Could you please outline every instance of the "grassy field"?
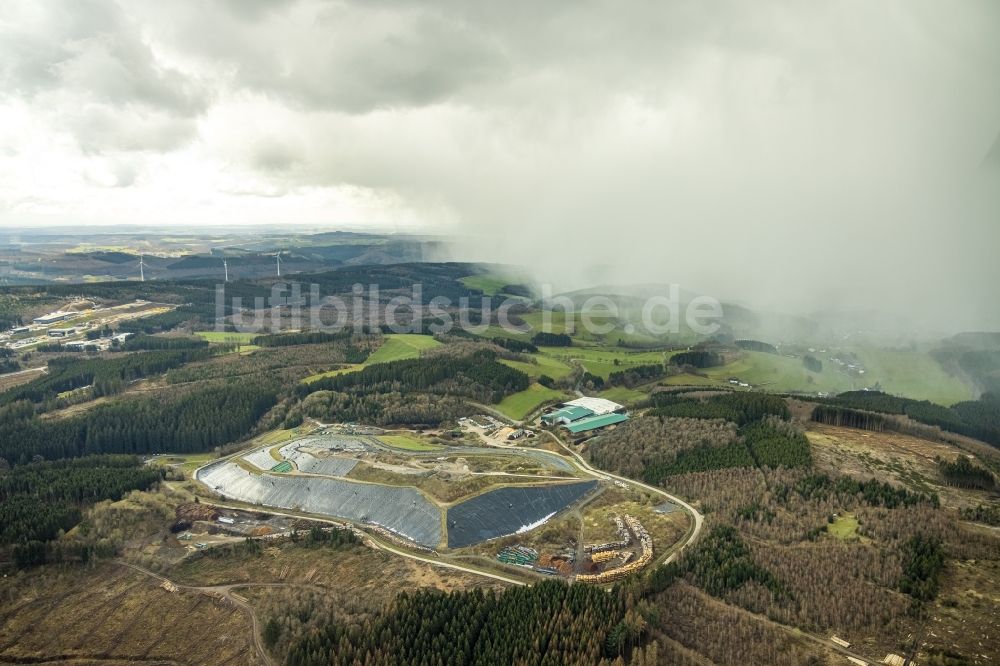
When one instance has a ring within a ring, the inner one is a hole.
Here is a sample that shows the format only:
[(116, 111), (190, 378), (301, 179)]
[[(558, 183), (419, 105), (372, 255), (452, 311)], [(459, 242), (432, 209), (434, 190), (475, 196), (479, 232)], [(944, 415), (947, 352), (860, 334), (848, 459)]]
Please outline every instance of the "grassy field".
[(521, 420), (541, 404), (551, 400), (556, 400), (565, 396), (562, 392), (547, 388), (534, 382), (528, 389), (508, 396), (496, 406), (499, 411), (510, 418), (516, 420)]
[(949, 405), (965, 400), (974, 399), (971, 390), (958, 379), (946, 373), (937, 361), (927, 353), (916, 351), (902, 351), (866, 348), (855, 351), (867, 370), (867, 374), (878, 380), (884, 391), (918, 399), (925, 399), (945, 405)]
[(724, 380), (713, 379), (697, 375), (682, 373), (684, 374), (675, 375), (668, 377), (660, 382), (662, 385), (671, 386), (718, 386), (721, 384), (729, 384)]
[(559, 379), (568, 375), (572, 372), (571, 366), (565, 362), (544, 354), (528, 354), (531, 358), (535, 359), (538, 363), (530, 363), (503, 359), (501, 362), (513, 368), (520, 370), (535, 380), (542, 375), (546, 375), (555, 379)]
[(758, 388), (774, 391), (826, 392), (835, 393), (873, 386), (878, 382), (884, 391), (917, 399), (925, 399), (947, 405), (973, 397), (971, 391), (960, 380), (947, 374), (933, 358), (926, 353), (914, 351), (893, 351), (870, 348), (854, 349), (867, 371), (862, 376), (847, 375), (832, 363), (825, 361), (822, 373), (814, 373), (805, 369), (800, 358), (796, 358), (758, 352), (746, 352), (743, 357), (727, 365), (704, 370), (704, 374), (711, 379), (724, 383), (730, 377), (735, 377)]
[(598, 393), (600, 397), (625, 405), (639, 401), (648, 397), (647, 393), (637, 389), (632, 389), (624, 387), (614, 387)]
[(619, 343), (650, 345), (675, 344), (680, 343), (689, 344), (700, 339), (683, 325), (680, 331), (664, 336), (656, 336), (645, 333), (641, 319), (631, 319), (625, 313), (620, 317), (613, 317), (601, 311), (593, 311), (588, 316), (591, 324), (605, 328), (610, 324), (611, 330), (605, 333), (593, 333), (587, 330), (580, 312), (567, 313), (557, 308), (546, 315), (540, 311), (534, 311), (519, 316), (531, 330), (523, 333), (507, 330), (495, 325), (489, 327), (485, 335), (526, 339), (540, 331), (570, 334), (578, 344), (604, 346), (609, 349), (617, 348)]
[(843, 540), (849, 540), (857, 537), (857, 530), (859, 526), (859, 522), (853, 514), (846, 513), (838, 516), (833, 523), (828, 524), (827, 529), (827, 533), (834, 537)]
[(187, 474), (191, 474), (196, 469), (215, 459), (215, 453), (199, 453), (195, 454), (165, 454), (154, 459), (155, 463), (164, 466), (179, 466), (180, 469)]
[(663, 363), (665, 356), (664, 352), (629, 352), (624, 350), (610, 349), (602, 349), (590, 347), (546, 347), (541, 349), (546, 355), (568, 364), (577, 360), (588, 372), (606, 379), (610, 373), (621, 370), (626, 370), (631, 366)]
[(828, 392), (833, 393), (863, 388), (869, 380), (851, 377), (825, 364), (822, 373), (813, 373), (805, 369), (801, 359), (760, 352), (746, 352), (741, 358), (724, 366), (705, 369), (703, 373), (710, 378), (724, 382), (730, 377), (735, 377), (758, 388), (774, 391)]
[(301, 429), (273, 430), (256, 437), (253, 441), (255, 446), (266, 445), (274, 445), (286, 442), (299, 435), (303, 434), (309, 430), (307, 427)]
[(212, 343), (219, 344), (229, 344), (233, 343), (248, 344), (251, 340), (259, 335), (255, 333), (231, 332), (205, 331), (201, 331), (194, 334)]
[(378, 439), (388, 445), (399, 449), (415, 451), (431, 451), (440, 450), (442, 447), (430, 443), (418, 436), (408, 433), (401, 433), (397, 434), (380, 435)]
[(390, 334), (385, 336), (384, 342), (364, 363), (350, 365), (337, 369), (307, 377), (304, 381), (308, 383), (325, 377), (339, 375), (357, 371), (371, 364), (416, 358), (420, 356), (421, 351), (439, 346), (442, 344), (430, 336), (414, 334)]
[(495, 295), (506, 285), (511, 284), (510, 280), (500, 275), (487, 273), (485, 274), (468, 276), (460, 279), (459, 281), (468, 288), (478, 290), (487, 295)]
[(414, 358), (419, 357), (421, 351), (439, 346), (442, 344), (430, 336), (414, 334), (389, 334), (382, 346), (369, 357), (364, 365)]

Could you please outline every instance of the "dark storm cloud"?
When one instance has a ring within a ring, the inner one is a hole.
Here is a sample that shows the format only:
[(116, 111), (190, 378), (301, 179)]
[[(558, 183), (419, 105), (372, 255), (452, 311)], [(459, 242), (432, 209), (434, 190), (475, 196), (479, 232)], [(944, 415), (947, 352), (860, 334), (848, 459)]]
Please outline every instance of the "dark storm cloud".
[(241, 3), (204, 3), (197, 10), (154, 7), (154, 15), (171, 14), (174, 24), (161, 35), (181, 51), (208, 59), (212, 66), (231, 72), (230, 85), (278, 98), (284, 103), (317, 109), (362, 113), (375, 109), (420, 106), (448, 99), (473, 86), (502, 75), (507, 63), (491, 34), (480, 27), (435, 11), (420, 9), (392, 10), (362, 3), (302, 2), (285, 5), (282, 12), (269, 3), (244, 11)]
[[(1000, 185), (994, 164), (1000, 120), (1000, 4), (988, 1), (953, 4), (926, 1), (756, 2), (477, 2), (204, 0), (195, 2), (19, 3), (18, 19), (0, 27), (0, 94), (77, 137), (85, 156), (106, 152), (176, 153), (175, 172), (205, 169), (214, 190), (200, 195), (225, 215), (227, 194), (264, 193), (276, 206), (299, 191), (364, 192), (358, 214), (389, 222), (400, 213), (464, 237), (463, 257), (528, 264), (536, 276), (569, 288), (592, 282), (678, 282), (691, 289), (778, 309), (806, 311), (821, 306), (876, 308), (949, 320), (946, 328), (1000, 323), (994, 292), (1000, 273), (993, 255), (1000, 244)], [(102, 167), (99, 183), (131, 183), (134, 189), (157, 179), (118, 177), (113, 164)]]

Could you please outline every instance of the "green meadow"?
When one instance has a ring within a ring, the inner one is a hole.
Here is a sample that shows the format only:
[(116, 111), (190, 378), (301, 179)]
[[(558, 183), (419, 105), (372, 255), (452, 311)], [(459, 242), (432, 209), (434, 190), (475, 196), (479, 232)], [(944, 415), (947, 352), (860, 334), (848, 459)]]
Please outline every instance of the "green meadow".
[(534, 382), (526, 390), (507, 396), (496, 406), (497, 410), (513, 420), (522, 420), (539, 406), (547, 402), (563, 399), (567, 395), (562, 392), (544, 387)]
[(354, 372), (373, 364), (414, 358), (418, 358), (421, 352), (442, 345), (431, 336), (415, 334), (387, 334), (382, 345), (363, 363), (350, 365), (326, 372), (320, 373), (307, 377), (304, 381), (308, 383), (326, 377)]

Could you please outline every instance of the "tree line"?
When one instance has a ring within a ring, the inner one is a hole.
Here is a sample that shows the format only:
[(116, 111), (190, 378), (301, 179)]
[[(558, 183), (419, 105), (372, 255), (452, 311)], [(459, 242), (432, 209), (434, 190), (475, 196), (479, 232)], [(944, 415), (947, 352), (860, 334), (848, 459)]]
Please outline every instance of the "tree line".
[(678, 353), (673, 355), (669, 360), (670, 365), (681, 367), (684, 366), (689, 366), (701, 369), (724, 365), (724, 357), (719, 353), (715, 351), (699, 350), (692, 350)]
[(855, 409), (891, 414), (904, 415), (916, 421), (960, 434), (980, 439), (1000, 447), (1000, 398), (990, 393), (983, 394), (979, 400), (961, 402), (949, 408), (926, 400), (921, 401), (887, 394), (879, 391), (848, 391), (820, 401), (826, 404)]
[(8, 413), (12, 418), (0, 421), (0, 457), (15, 465), (23, 465), (38, 457), (50, 460), (104, 453), (146, 454), (168, 452), (180, 453), (205, 451), (247, 435), (266, 411), (276, 403), (277, 392), (273, 386), (258, 384), (228, 384), (216, 386), (207, 386), (171, 395), (127, 399), (97, 406), (79, 415), (53, 419), (44, 419), (25, 409), (23, 405), (12, 406)]
[(209, 346), (208, 340), (194, 336), (161, 336), (139, 335), (128, 338), (116, 348), (120, 350), (128, 352), (150, 350), (180, 350), (203, 349)]
[(21, 366), (15, 357), (16, 355), (13, 350), (6, 348), (0, 348), (0, 373), (13, 372), (19, 370)]
[(662, 392), (653, 394), (652, 401), (655, 408), (649, 412), (652, 416), (712, 419), (724, 419), (742, 425), (773, 415), (786, 420), (791, 416), (784, 399), (779, 396), (761, 393), (737, 392), (728, 392), (702, 399), (685, 397), (671, 393)]
[(803, 498), (809, 500), (824, 500), (841, 495), (843, 499), (854, 498), (870, 506), (892, 509), (899, 507), (913, 506), (922, 503), (928, 503), (935, 507), (939, 505), (939, 499), (936, 494), (918, 493), (902, 488), (897, 488), (888, 483), (872, 479), (861, 481), (848, 476), (832, 477), (826, 474), (817, 473), (803, 476), (793, 484), (782, 484), (775, 489), (776, 498), (782, 499), (793, 491)]
[(939, 470), (945, 481), (950, 485), (966, 488), (979, 489), (989, 491), (995, 488), (995, 480), (993, 474), (987, 469), (975, 464), (963, 455), (958, 455), (953, 463), (938, 457), (937, 461)]
[(572, 346), (572, 339), (570, 335), (546, 332), (539, 332), (531, 337), (531, 343), (537, 347), (545, 346), (552, 347), (568, 347)]
[(884, 415), (830, 404), (818, 404), (813, 410), (810, 417), (812, 421), (829, 425), (854, 428), (880, 432), (884, 431), (887, 427), (892, 425)]
[(665, 375), (665, 368), (663, 364), (646, 364), (631, 367), (625, 370), (620, 370), (609, 373), (607, 384), (614, 386), (625, 386), (629, 388), (661, 378)]
[(775, 346), (769, 343), (750, 339), (738, 339), (733, 342), (738, 348), (749, 351), (753, 351), (774, 354), (779, 354)]
[[(263, 347), (280, 347), (311, 344), (322, 344), (326, 343), (350, 341), (356, 334), (351, 329), (337, 332), (308, 331), (263, 335), (257, 336), (251, 339), (251, 344)], [(360, 334), (368, 335), (367, 328)], [(363, 362), (364, 358), (360, 361), (350, 361), (353, 362)]]

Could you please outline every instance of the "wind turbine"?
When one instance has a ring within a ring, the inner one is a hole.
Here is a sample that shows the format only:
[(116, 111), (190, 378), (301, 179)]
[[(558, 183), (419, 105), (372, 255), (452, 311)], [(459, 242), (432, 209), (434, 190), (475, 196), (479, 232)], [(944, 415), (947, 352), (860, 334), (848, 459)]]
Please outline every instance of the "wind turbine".
[(279, 277), (281, 276), (280, 269), (280, 251), (275, 254), (277, 269), (277, 276)]
[(225, 282), (228, 283), (229, 281), (227, 260), (223, 258), (223, 262), (225, 274)]
[(140, 254), (140, 260), (139, 264), (140, 272), (140, 281), (144, 283), (144, 268), (145, 266), (144, 261), (143, 254)]

